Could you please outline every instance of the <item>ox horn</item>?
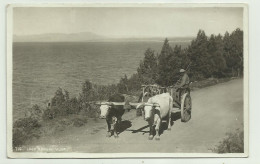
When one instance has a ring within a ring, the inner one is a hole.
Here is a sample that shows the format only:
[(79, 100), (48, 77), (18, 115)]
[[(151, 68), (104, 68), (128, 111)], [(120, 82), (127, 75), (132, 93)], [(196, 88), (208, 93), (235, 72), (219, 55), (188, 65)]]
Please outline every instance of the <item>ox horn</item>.
[(153, 106), (155, 107), (159, 107), (161, 106), (157, 103), (153, 103)]
[(101, 105), (114, 105), (110, 102), (101, 102)]
[(109, 105), (109, 102), (97, 102), (94, 104), (99, 105)]
[(126, 103), (124, 102), (111, 102), (111, 104), (115, 106), (120, 105), (126, 105)]
[(145, 103), (139, 103), (138, 105), (137, 103), (136, 109), (141, 108), (145, 106)]
[(99, 103), (95, 101), (86, 102), (89, 104), (93, 104), (97, 105)]
[(143, 105), (148, 106), (153, 106), (155, 104), (150, 103), (146, 103)]

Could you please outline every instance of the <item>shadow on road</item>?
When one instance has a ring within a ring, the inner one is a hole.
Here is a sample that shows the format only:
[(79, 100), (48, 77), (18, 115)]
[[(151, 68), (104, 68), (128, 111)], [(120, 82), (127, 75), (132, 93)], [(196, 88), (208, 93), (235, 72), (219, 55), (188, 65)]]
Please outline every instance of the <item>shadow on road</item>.
[(179, 112), (172, 114), (172, 119), (171, 117), (172, 122), (175, 121), (179, 120), (180, 118), (181, 120), (181, 113)]
[(145, 131), (143, 130), (150, 127), (149, 126), (149, 125), (145, 125), (147, 126), (144, 126), (136, 130), (133, 130), (129, 129), (126, 131), (132, 131), (132, 133), (136, 133), (140, 132), (145, 133), (149, 133), (149, 130)]
[(117, 130), (119, 134), (121, 133), (132, 126), (132, 122), (128, 120), (123, 120), (125, 121), (121, 121), (121, 123), (119, 125)]
[[(147, 133), (151, 132), (149, 130), (149, 125), (145, 125), (147, 126), (144, 126), (140, 128), (135, 130), (131, 129), (126, 129), (126, 131), (131, 131), (133, 133), (140, 133), (140, 132), (144, 134)], [(181, 117), (181, 115), (179, 111), (178, 113), (176, 113), (172, 114), (171, 122), (171, 126), (175, 125), (174, 124), (174, 121), (176, 121), (180, 119)], [(161, 127), (159, 132), (161, 136), (161, 133), (162, 135), (164, 131), (167, 130), (168, 126), (166, 122), (162, 122)], [(143, 130), (147, 128), (148, 128), (147, 130)], [(154, 134), (155, 136), (155, 133)]]
[[(171, 115), (171, 126), (175, 125), (174, 124), (174, 121), (176, 121), (180, 119), (181, 117), (181, 113), (179, 112), (177, 113), (175, 113)], [(160, 135), (163, 134), (164, 131), (168, 129), (168, 125), (167, 122), (162, 122), (161, 127), (159, 133)]]

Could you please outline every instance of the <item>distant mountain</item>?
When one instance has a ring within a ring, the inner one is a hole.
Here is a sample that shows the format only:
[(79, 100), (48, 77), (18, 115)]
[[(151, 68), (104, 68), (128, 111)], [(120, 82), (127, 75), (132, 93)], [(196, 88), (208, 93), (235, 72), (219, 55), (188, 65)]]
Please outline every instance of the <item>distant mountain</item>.
[(98, 35), (94, 33), (88, 32), (84, 32), (80, 33), (65, 34), (57, 33), (42, 34), (36, 35), (14, 35), (13, 40), (15, 42), (81, 42), (88, 41), (101, 40), (106, 39), (106, 37)]
[[(94, 33), (88, 32), (83, 32), (81, 33), (74, 33), (70, 34), (54, 33), (45, 34), (33, 35), (14, 35), (13, 37), (13, 41), (16, 42), (143, 42), (147, 41), (158, 42), (162, 42), (166, 39), (163, 37), (144, 37), (136, 38), (138, 37), (130, 38), (119, 38), (107, 37), (99, 35)], [(189, 42), (196, 37), (168, 37), (169, 42)]]
[[(164, 42), (164, 41), (166, 38), (166, 37), (147, 37), (141, 38), (142, 37), (138, 38), (122, 38), (104, 39), (104, 41), (119, 42), (143, 42), (147, 41), (152, 42)], [(169, 39), (169, 42), (190, 42), (194, 39), (196, 38), (194, 37), (167, 37), (168, 41)]]

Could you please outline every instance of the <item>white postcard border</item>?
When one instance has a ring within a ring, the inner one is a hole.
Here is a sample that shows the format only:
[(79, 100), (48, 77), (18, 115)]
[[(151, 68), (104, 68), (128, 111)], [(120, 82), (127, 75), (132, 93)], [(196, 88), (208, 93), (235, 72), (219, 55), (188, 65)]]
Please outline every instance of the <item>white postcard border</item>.
[[(7, 36), (6, 40), (7, 46), (7, 108), (7, 154), (9, 158), (144, 158), (187, 157), (248, 157), (249, 153), (249, 89), (249, 78), (248, 76), (249, 72), (248, 65), (249, 67), (248, 56), (248, 14), (248, 5), (245, 3), (191, 3), (175, 3), (177, 4), (169, 3), (114, 3), (63, 3), (57, 4), (44, 3), (40, 4), (12, 4), (7, 6)], [(17, 7), (169, 7), (181, 7), (185, 8), (192, 7), (244, 7), (243, 21), (244, 41), (244, 105), (244, 153), (231, 153), (227, 154), (205, 153), (45, 153), (33, 152), (35, 153), (28, 152), (24, 153), (20, 152), (13, 152), (12, 145), (12, 103), (12, 72), (13, 60), (12, 56), (13, 22), (13, 8)]]

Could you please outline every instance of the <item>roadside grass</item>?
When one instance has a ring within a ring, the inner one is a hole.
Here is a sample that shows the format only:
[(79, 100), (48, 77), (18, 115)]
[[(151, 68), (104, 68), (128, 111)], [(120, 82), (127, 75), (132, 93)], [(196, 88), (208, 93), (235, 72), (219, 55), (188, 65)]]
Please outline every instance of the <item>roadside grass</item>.
[(46, 121), (39, 121), (36, 119), (32, 117), (28, 117), (20, 119), (14, 122), (13, 129), (13, 140), (12, 138), (13, 144), (13, 148), (15, 151), (15, 147), (17, 147), (22, 146), (32, 140), (37, 139), (43, 136), (53, 135), (66, 130), (66, 129), (76, 127), (81, 127), (86, 125), (88, 121), (87, 117), (83, 115), (73, 114), (74, 115), (64, 116), (60, 116), (50, 120)]
[(237, 129), (233, 132), (229, 132), (225, 134), (227, 135), (220, 141), (218, 145), (211, 149), (210, 150), (215, 153), (221, 153), (219, 154), (226, 153), (243, 153), (244, 151), (244, 131), (239, 129)]
[[(93, 118), (97, 119), (99, 114), (99, 110), (98, 106), (90, 104), (86, 104), (82, 103), (80, 99), (74, 98), (69, 98), (67, 90), (66, 92), (59, 88), (52, 99), (52, 104), (56, 104), (54, 106), (48, 107), (45, 110), (36, 105), (29, 109), (25, 118), (22, 118), (15, 121), (13, 127), (13, 148), (21, 146), (31, 139), (38, 138), (45, 135), (51, 135), (65, 130), (71, 127), (80, 127), (86, 125), (88, 121), (88, 118)], [(225, 82), (230, 80), (230, 78), (220, 79), (210, 78), (205, 80), (194, 82), (191, 85), (191, 89), (194, 90), (214, 85), (220, 83)], [(230, 133), (228, 139), (222, 141), (220, 145), (213, 149), (212, 151), (221, 153), (223, 152), (236, 151), (240, 151), (240, 148), (235, 149), (235, 148), (227, 146), (228, 145), (234, 146), (235, 144), (229, 142), (235, 139), (235, 136)], [(130, 94), (123, 94), (126, 98), (126, 102), (137, 102), (140, 92), (134, 92)], [(140, 110), (136, 110), (136, 118), (142, 115)], [(125, 110), (129, 110), (132, 108), (129, 104)], [(234, 140), (239, 143), (239, 140)]]
[(13, 126), (13, 139), (12, 137), (13, 148), (20, 146), (22, 146), (25, 142), (26, 141), (35, 138), (39, 138), (41, 134), (40, 127), (42, 126), (38, 121), (37, 119), (30, 117), (28, 118), (22, 118), (16, 121)]

